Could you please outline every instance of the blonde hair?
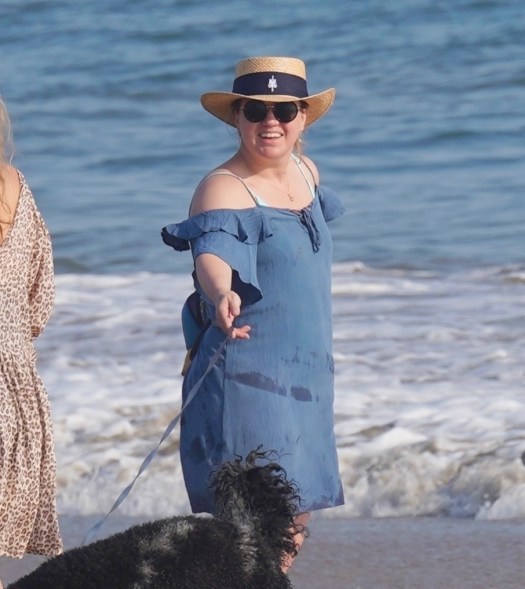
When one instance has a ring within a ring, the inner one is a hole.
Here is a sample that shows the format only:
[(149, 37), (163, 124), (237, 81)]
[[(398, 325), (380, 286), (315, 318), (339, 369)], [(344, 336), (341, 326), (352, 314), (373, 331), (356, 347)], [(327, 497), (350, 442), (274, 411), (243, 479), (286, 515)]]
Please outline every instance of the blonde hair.
[(2, 98), (0, 96), (0, 163), (11, 163), (13, 152), (13, 141), (11, 125), (6, 105)]
[[(7, 213), (7, 219), (11, 218), (5, 200), (5, 179), (2, 172), (5, 164), (10, 164), (13, 156), (13, 141), (11, 124), (5, 103), (0, 96), (0, 222), (5, 213)], [(0, 224), (0, 244), (2, 240), (4, 231)]]

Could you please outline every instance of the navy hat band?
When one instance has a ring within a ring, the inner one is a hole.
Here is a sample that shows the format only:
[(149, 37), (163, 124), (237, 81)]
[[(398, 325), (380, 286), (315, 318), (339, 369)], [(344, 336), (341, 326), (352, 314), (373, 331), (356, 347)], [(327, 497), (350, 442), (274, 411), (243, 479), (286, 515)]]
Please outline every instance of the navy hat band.
[(259, 72), (255, 73), (246, 74), (235, 79), (232, 92), (249, 96), (254, 95), (286, 95), (304, 98), (308, 96), (306, 81), (301, 77), (290, 74), (275, 72)]

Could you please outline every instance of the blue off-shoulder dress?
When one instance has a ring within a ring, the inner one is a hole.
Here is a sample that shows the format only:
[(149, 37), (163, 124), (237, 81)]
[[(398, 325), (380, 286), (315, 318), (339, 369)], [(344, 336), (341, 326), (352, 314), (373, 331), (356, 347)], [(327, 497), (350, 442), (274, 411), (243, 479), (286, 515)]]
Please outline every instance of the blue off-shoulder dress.
[[(164, 228), (162, 234), (165, 243), (180, 251), (191, 249), (195, 260), (201, 253), (212, 253), (227, 262), (233, 270), (233, 289), (241, 296), (242, 308), (235, 325), (250, 324), (250, 340), (229, 340), (216, 363), (182, 416), (180, 449), (185, 482), (193, 512), (215, 513), (213, 495), (209, 487), (210, 476), (218, 465), (248, 453), (262, 445), (263, 449), (276, 451), (280, 463), (297, 486), (301, 500), (299, 511), (310, 511), (340, 505), (344, 502), (335, 443), (333, 407), (334, 385), (334, 366), (332, 354), (331, 284), (332, 240), (326, 223), (343, 213), (343, 207), (338, 197), (329, 189), (317, 187), (311, 205), (299, 211), (263, 206), (239, 210), (221, 209), (208, 211)], [(221, 329), (212, 324), (203, 337), (183, 384), (183, 399), (206, 370), (211, 358), (226, 338)], [(215, 309), (201, 291), (208, 307), (209, 317), (215, 317)]]

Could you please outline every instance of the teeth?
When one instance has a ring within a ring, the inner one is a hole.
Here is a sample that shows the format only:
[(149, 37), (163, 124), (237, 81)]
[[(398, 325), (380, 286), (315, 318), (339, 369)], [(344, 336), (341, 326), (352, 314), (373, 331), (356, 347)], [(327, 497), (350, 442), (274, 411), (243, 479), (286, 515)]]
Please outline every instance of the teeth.
[(280, 134), (278, 133), (261, 133), (260, 136), (266, 138), (276, 138), (280, 137)]

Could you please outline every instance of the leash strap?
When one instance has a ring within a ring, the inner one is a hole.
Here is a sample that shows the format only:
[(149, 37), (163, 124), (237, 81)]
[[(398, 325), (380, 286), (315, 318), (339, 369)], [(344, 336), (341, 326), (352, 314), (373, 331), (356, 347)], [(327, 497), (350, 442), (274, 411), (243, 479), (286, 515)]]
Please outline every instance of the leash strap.
[(82, 540), (81, 545), (82, 546), (90, 542), (103, 525), (108, 518), (123, 502), (129, 494), (140, 475), (146, 470), (153, 459), (156, 455), (162, 443), (171, 433), (174, 428), (179, 422), (183, 412), (193, 399), (198, 391), (205, 378), (217, 362), (226, 344), (228, 337), (220, 345), (210, 360), (208, 365), (204, 373), (195, 384), (190, 391), (185, 402), (178, 413), (168, 425), (155, 448), (147, 455), (131, 483), (122, 491), (107, 514), (90, 529)]

